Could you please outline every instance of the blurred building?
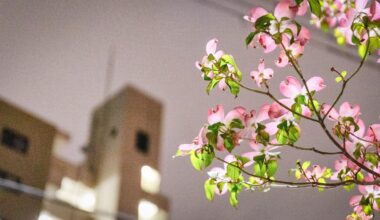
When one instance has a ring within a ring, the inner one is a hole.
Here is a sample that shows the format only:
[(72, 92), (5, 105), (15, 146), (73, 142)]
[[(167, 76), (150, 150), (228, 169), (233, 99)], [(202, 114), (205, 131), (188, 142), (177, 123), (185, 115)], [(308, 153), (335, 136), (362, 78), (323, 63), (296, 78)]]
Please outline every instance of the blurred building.
[[(127, 87), (112, 97), (94, 111), (89, 145), (87, 150), (88, 154), (88, 166), (94, 176), (96, 195), (96, 209), (101, 209), (113, 213), (127, 213), (133, 216), (138, 216), (138, 220), (161, 220), (168, 219), (168, 213), (169, 207), (167, 199), (159, 193), (161, 180), (159, 164), (161, 120), (162, 105), (157, 101), (145, 95), (141, 92), (131, 87)], [(108, 219), (106, 218), (96, 218), (99, 219)]]
[(41, 220), (71, 219), (80, 220), (94, 219), (99, 220), (123, 219), (154, 220), (167, 220), (169, 207), (167, 198), (159, 194), (161, 177), (159, 169), (160, 138), (162, 105), (157, 101), (145, 95), (133, 87), (126, 87), (94, 110), (92, 120), (89, 144), (84, 149), (87, 154), (87, 159), (83, 164), (73, 165), (59, 158), (59, 154), (55, 153), (51, 160), (51, 167), (46, 191), (61, 200), (61, 204), (45, 200)]
[[(54, 145), (59, 145), (60, 140), (69, 138), (66, 135), (57, 130), (54, 126), (11, 104), (5, 101), (0, 99), (0, 178), (31, 186), (44, 191), (48, 178), (52, 150)], [(15, 190), (7, 190), (0, 187), (0, 219), (14, 220), (23, 219), (37, 219), (41, 209), (42, 203), (42, 198), (37, 198), (26, 195)]]
[(6, 179), (33, 187), (44, 193), (44, 198), (27, 195), (19, 191), (0, 188), (0, 220), (7, 220), (54, 220), (63, 219), (88, 220), (92, 219), (101, 220), (121, 219), (156, 220), (168, 220), (169, 205), (167, 198), (160, 194), (160, 187), (161, 177), (159, 167), (160, 139), (162, 105), (158, 102), (132, 87), (126, 87), (94, 110), (93, 114), (89, 144), (84, 149), (87, 154), (87, 160), (81, 164), (73, 164), (60, 157), (60, 152), (68, 145), (69, 136), (57, 130), (54, 126), (0, 99), (0, 130), (1, 134), (0, 157), (0, 178)]

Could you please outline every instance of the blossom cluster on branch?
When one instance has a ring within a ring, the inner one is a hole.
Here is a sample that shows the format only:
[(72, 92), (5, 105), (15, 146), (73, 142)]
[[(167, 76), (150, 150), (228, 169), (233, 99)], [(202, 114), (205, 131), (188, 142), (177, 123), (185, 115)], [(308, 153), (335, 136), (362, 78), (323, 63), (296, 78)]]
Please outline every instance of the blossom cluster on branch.
[[(206, 198), (212, 200), (215, 194), (219, 195), (229, 193), (230, 204), (235, 207), (238, 203), (238, 195), (243, 189), (268, 191), (272, 187), (316, 187), (321, 191), (328, 188), (343, 187), (348, 191), (358, 187), (360, 194), (351, 198), (350, 203), (354, 210), (346, 219), (372, 219), (380, 206), (380, 124), (371, 124), (366, 126), (361, 117), (360, 106), (345, 101), (336, 109), (349, 83), (360, 71), (370, 54), (380, 54), (380, 3), (375, 0), (307, 0), (280, 0), (272, 13), (261, 7), (252, 8), (244, 19), (252, 24), (252, 30), (245, 39), (246, 45), (254, 48), (261, 47), (264, 53), (278, 52), (278, 57), (274, 63), (279, 67), (291, 66), (294, 70), (294, 74), (286, 77), (278, 86), (283, 98), (274, 97), (269, 82), (274, 76), (274, 70), (266, 66), (264, 59), (259, 60), (258, 68), (250, 72), (251, 79), (257, 88), (248, 87), (242, 83), (243, 75), (232, 55), (217, 49), (218, 41), (215, 37), (206, 44), (206, 55), (195, 65), (202, 73), (202, 78), (209, 83), (206, 90), (208, 94), (216, 87), (237, 97), (242, 89), (265, 96), (272, 100), (272, 104), (265, 104), (256, 110), (249, 110), (241, 106), (238, 106), (226, 113), (221, 105), (209, 110), (207, 123), (202, 127), (192, 143), (180, 145), (176, 156), (189, 156), (193, 167), (198, 170), (204, 170), (216, 161), (221, 162), (222, 166), (209, 169), (208, 173), (209, 177), (205, 182), (204, 187)], [(332, 29), (338, 43), (356, 46), (361, 60), (355, 70), (351, 72), (330, 68), (336, 76), (337, 85), (341, 87), (340, 91), (330, 104), (323, 104), (318, 101), (319, 94), (326, 86), (322, 76), (313, 76), (307, 80), (298, 61), (311, 38), (311, 31), (295, 20), (299, 16), (305, 16), (309, 9), (311, 13), (311, 23), (325, 31)], [(296, 150), (309, 151), (334, 158), (334, 164), (332, 168), (316, 164), (312, 165), (310, 161), (296, 161), (294, 168), (290, 170), (296, 180), (286, 180), (276, 178), (282, 148), (292, 148)], [(328, 151), (321, 150), (316, 146), (303, 147), (297, 143), (301, 135), (301, 124), (303, 120), (311, 121), (322, 130), (331, 142), (334, 150)], [(246, 145), (246, 152), (241, 154), (236, 153), (235, 149)], [(226, 150), (228, 155), (221, 156)]]

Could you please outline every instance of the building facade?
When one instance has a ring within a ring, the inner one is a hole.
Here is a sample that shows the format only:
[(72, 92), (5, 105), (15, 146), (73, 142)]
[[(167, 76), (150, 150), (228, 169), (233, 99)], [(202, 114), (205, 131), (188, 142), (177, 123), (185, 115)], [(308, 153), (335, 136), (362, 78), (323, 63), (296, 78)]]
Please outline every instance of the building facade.
[[(169, 204), (167, 199), (159, 193), (160, 185), (159, 155), (160, 151), (160, 140), (162, 105), (157, 101), (151, 98), (131, 86), (125, 88), (100, 106), (94, 111), (89, 145), (88, 148), (88, 166), (94, 176), (96, 195), (96, 208), (112, 213), (126, 214), (140, 220), (146, 220), (153, 219), (157, 220), (168, 219)], [(97, 217), (100, 219), (109, 219), (107, 218)]]
[[(58, 131), (54, 126), (9, 103), (4, 100), (0, 99), (0, 178), (31, 186), (43, 191), (47, 182), (53, 145)], [(37, 219), (39, 215), (42, 204), (42, 198), (35, 198), (16, 191), (0, 188), (0, 219), (8, 220), (29, 219)]]

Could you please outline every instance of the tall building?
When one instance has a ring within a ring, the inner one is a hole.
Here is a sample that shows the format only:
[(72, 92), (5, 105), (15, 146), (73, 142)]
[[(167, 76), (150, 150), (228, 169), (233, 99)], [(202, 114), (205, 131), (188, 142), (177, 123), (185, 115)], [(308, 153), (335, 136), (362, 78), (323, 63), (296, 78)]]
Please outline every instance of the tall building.
[[(161, 180), (159, 164), (161, 120), (162, 105), (157, 101), (145, 95), (136, 89), (131, 87), (127, 87), (112, 97), (94, 111), (93, 115), (90, 139), (88, 149), (88, 166), (94, 178), (94, 183), (96, 194), (96, 209), (112, 213), (127, 213), (128, 215), (135, 216), (140, 220), (161, 220), (168, 219), (169, 204), (167, 199), (159, 193)], [(109, 219), (98, 216), (97, 219)]]
[(162, 105), (157, 101), (145, 95), (133, 87), (126, 87), (94, 110), (93, 115), (89, 143), (85, 150), (88, 159), (82, 164), (72, 164), (59, 155), (67, 145), (69, 137), (51, 125), (12, 105), (0, 100), (0, 177), (34, 187), (41, 190), (45, 190), (45, 199), (32, 197), (25, 194), (0, 188), (0, 220), (67, 220), (117, 220), (121, 219), (136, 220), (167, 220), (169, 208), (168, 200), (160, 194), (160, 186), (161, 178), (159, 166), (160, 138)]
[[(58, 144), (57, 140), (67, 136), (60, 132), (52, 125), (38, 118), (14, 105), (0, 99), (0, 178), (13, 181), (34, 187), (43, 191), (47, 182), (53, 145)], [(42, 198), (34, 198), (16, 191), (8, 190), (0, 188), (0, 219), (14, 220), (23, 219), (37, 219), (39, 215), (42, 204)]]

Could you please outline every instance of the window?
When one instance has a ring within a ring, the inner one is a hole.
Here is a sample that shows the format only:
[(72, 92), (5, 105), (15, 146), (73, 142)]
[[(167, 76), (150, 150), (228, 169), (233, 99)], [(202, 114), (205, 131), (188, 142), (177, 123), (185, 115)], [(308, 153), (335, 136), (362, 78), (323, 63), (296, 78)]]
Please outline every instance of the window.
[(138, 131), (136, 134), (136, 146), (137, 150), (145, 154), (147, 154), (149, 150), (149, 138), (148, 134), (142, 131)]
[(159, 172), (150, 166), (145, 165), (141, 167), (141, 180), (140, 184), (142, 189), (147, 192), (150, 193), (155, 194), (159, 192), (160, 188), (160, 184), (161, 178)]
[(4, 128), (2, 131), (2, 136), (1, 141), (2, 145), (6, 146), (6, 147), (16, 151), (24, 154), (27, 153), (29, 146), (29, 141), (27, 137), (13, 130), (8, 128)]
[(155, 204), (149, 201), (145, 200), (141, 200), (139, 203), (138, 208), (138, 219), (141, 220), (149, 220), (154, 219), (155, 215), (157, 214), (159, 209), (158, 208)]

